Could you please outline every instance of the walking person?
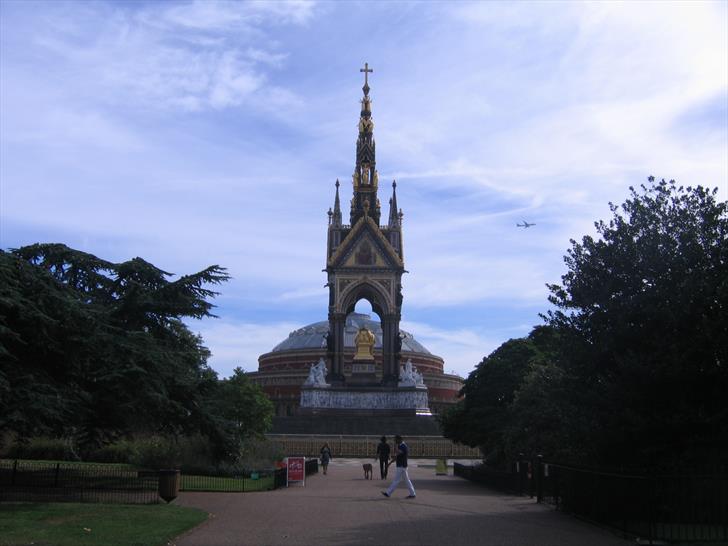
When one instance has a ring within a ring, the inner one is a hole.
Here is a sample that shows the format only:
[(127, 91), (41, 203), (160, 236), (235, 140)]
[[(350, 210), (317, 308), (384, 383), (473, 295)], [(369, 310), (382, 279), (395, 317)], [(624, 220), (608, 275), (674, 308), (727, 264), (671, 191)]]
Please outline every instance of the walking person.
[(386, 497), (390, 497), (401, 480), (404, 480), (410, 494), (406, 498), (416, 498), (416, 493), (408, 474), (408, 447), (400, 435), (395, 435), (395, 442), (397, 445), (397, 450), (393, 460), (396, 461), (396, 473), (393, 481), (387, 490), (381, 493)]
[(380, 442), (377, 446), (376, 451), (376, 455), (375, 459), (378, 458), (380, 467), (380, 476), (383, 480), (387, 478), (388, 470), (390, 459), (391, 448), (387, 442), (385, 436), (381, 436)]
[(328, 443), (324, 443), (320, 451), (320, 455), (321, 465), (323, 470), (323, 474), (326, 475), (327, 473), (327, 469), (329, 462), (331, 458), (331, 451), (329, 447)]

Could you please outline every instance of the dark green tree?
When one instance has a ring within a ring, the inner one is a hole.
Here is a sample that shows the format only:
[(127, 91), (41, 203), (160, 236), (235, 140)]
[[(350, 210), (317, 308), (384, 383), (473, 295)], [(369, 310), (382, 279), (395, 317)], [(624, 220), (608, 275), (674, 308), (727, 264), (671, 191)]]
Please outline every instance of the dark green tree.
[(702, 460), (716, 453), (724, 453), (728, 436), (728, 405), (725, 401), (728, 390), (728, 216), (725, 202), (716, 200), (716, 192), (700, 187), (678, 187), (675, 182), (656, 181), (650, 177), (650, 185), (631, 190), (631, 197), (620, 206), (611, 205), (612, 220), (596, 222), (597, 237), (585, 236), (580, 243), (573, 240), (565, 260), (568, 269), (560, 285), (550, 285), (550, 300), (556, 309), (548, 313), (547, 322), (561, 333), (561, 365), (570, 382), (571, 405), (581, 408), (584, 427), (570, 432), (590, 444), (603, 462), (648, 464), (655, 461)]
[(272, 403), (263, 392), (261, 388), (253, 383), (241, 368), (237, 366), (231, 378), (220, 380), (209, 401), (210, 407), (209, 412), (225, 422), (225, 428), (233, 432), (239, 442), (244, 442), (249, 439), (261, 439), (266, 431), (271, 428), (274, 408)]
[(512, 405), (517, 392), (532, 369), (543, 364), (545, 357), (542, 350), (548, 349), (547, 341), (551, 336), (546, 327), (536, 327), (528, 338), (508, 340), (480, 362), (466, 380), (461, 392), (464, 397), (456, 406), (444, 413), (440, 420), (445, 436), (459, 442), (475, 447), (479, 447), (490, 464), (499, 464), (508, 460), (515, 455), (507, 450), (506, 434), (513, 426)]
[(182, 319), (214, 316), (209, 299), (217, 294), (206, 287), (224, 282), (228, 277), (224, 269), (216, 266), (170, 281), (171, 275), (138, 258), (117, 265), (59, 244), (36, 244), (0, 254), (0, 420), (0, 429), (24, 436), (51, 433), (75, 436), (82, 444), (92, 446), (133, 432), (179, 433), (203, 431), (212, 438), (226, 435), (217, 429), (215, 417), (205, 413), (205, 401), (217, 385), (217, 376), (207, 365), (208, 352), (201, 339), (190, 332)]

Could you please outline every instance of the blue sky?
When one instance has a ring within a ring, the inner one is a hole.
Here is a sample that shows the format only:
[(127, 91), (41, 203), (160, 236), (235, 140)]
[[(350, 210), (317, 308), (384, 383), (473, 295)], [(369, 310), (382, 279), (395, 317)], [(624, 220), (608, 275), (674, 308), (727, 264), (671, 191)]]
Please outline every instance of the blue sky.
[[(116, 262), (140, 256), (168, 271), (183, 275), (219, 263), (234, 277), (217, 300), (219, 318), (190, 323), (212, 349), (211, 365), (225, 377), (236, 366), (257, 370), (257, 358), (299, 326), (326, 319), (325, 238), (335, 179), (341, 179), (344, 204), (350, 196), (364, 61), (375, 69), (370, 79), (382, 203), (386, 205), (390, 181), (396, 178), (399, 205), (404, 211), (405, 262), (403, 327), (446, 361), (446, 370), (466, 375), (481, 358), (507, 339), (527, 334), (548, 307), (545, 284), (559, 281), (569, 240), (593, 232), (593, 221), (609, 216), (608, 201), (619, 203), (649, 175), (717, 188), (728, 198), (728, 4), (724, 2), (513, 2), (336, 2), (11, 2), (0, 1), (0, 248), (58, 241)], [(525, 231), (514, 226), (524, 219), (538, 224)]]

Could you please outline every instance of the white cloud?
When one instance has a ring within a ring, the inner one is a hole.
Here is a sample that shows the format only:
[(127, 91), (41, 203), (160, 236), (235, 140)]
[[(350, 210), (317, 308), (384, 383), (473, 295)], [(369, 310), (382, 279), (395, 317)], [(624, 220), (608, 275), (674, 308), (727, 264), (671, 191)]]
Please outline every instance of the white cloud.
[(259, 0), (244, 2), (217, 0), (195, 0), (191, 2), (172, 4), (171, 7), (155, 5), (140, 12), (137, 17), (148, 24), (167, 25), (199, 31), (244, 30), (259, 26), (266, 21), (278, 24), (306, 24), (313, 16), (315, 2), (282, 0), (274, 2)]
[(281, 322), (269, 324), (244, 323), (219, 319), (207, 319), (200, 323), (194, 322), (190, 323), (190, 328), (202, 335), (205, 345), (213, 351), (209, 363), (223, 378), (231, 375), (234, 368), (239, 366), (248, 371), (257, 371), (257, 360), (260, 355), (268, 352), (276, 345), (288, 337), (288, 333), (302, 326), (288, 322)]
[[(38, 240), (98, 241), (98, 248), (85, 248), (104, 257), (106, 247), (123, 259), (138, 255), (180, 274), (220, 262), (236, 278), (222, 288), (220, 321), (204, 322), (203, 334), (221, 366), (248, 365), (301, 324), (286, 324), (292, 307), (322, 318), (326, 313), (325, 264), (326, 209), (333, 204), (333, 181), (339, 177), (345, 217), (350, 196), (362, 61), (370, 62), (381, 199), (386, 217), (391, 178), (398, 179), (398, 200), (405, 213), (405, 318), (427, 347), (466, 370), (508, 337), (525, 334), (535, 306), (547, 306), (544, 283), (559, 281), (568, 240), (593, 231), (592, 221), (610, 216), (606, 201), (620, 202), (649, 175), (721, 187), (720, 198), (728, 198), (728, 121), (720, 107), (728, 98), (725, 3), (595, 3), (317, 4), (302, 2), (196, 2), (176, 3), (48, 3), (35, 10), (22, 3), (3, 4), (0, 91), (2, 246), (15, 246)], [(525, 219), (538, 224), (527, 232), (514, 226)], [(241, 340), (247, 336), (267, 339), (265, 347)], [(247, 308), (268, 309), (265, 320)], [(496, 312), (501, 330), (488, 318)], [(264, 325), (273, 316), (280, 324)]]
[[(281, 69), (288, 53), (276, 49), (276, 41), (268, 38), (269, 26), (305, 25), (313, 14), (314, 4), (300, 2), (226, 2), (199, 1), (185, 4), (151, 4), (138, 11), (99, 3), (86, 6), (83, 25), (60, 9), (49, 9), (44, 19), (37, 20), (32, 42), (38, 53), (56, 61), (54, 69), (47, 72), (46, 78), (58, 81), (54, 86), (67, 93), (65, 100), (78, 99), (109, 104), (116, 107), (133, 102), (147, 109), (179, 109), (191, 111), (237, 107), (257, 94), (264, 98), (272, 94), (279, 102), (284, 95), (290, 103), (295, 103), (293, 91), (273, 85), (268, 90), (268, 71)], [(74, 71), (62, 70), (63, 65)]]
[(524, 337), (531, 330), (530, 326), (520, 325), (495, 331), (484, 332), (474, 328), (449, 329), (441, 327), (437, 327), (427, 323), (403, 321), (401, 325), (404, 330), (413, 333), (416, 339), (424, 345), (432, 353), (444, 358), (444, 369), (446, 373), (455, 373), (465, 378), (481, 360), (509, 338), (514, 337)]

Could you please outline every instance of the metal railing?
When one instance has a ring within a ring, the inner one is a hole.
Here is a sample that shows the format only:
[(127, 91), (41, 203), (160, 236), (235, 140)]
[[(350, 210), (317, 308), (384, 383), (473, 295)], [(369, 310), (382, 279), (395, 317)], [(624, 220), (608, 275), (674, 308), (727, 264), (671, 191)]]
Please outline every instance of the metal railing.
[(250, 492), (271, 490), (275, 488), (274, 470), (265, 472), (254, 472), (247, 476), (231, 475), (199, 475), (182, 473), (181, 478), (180, 491), (187, 492), (193, 491), (222, 492)]
[(662, 474), (610, 472), (550, 463), (544, 463), (540, 469), (539, 498), (556, 506), (562, 510), (618, 529), (628, 535), (640, 537), (649, 540), (692, 542), (728, 541), (728, 473), (715, 473), (670, 475)]
[(60, 501), (85, 502), (159, 503), (157, 474), (140, 472), (136, 469), (123, 466), (13, 460), (0, 460), (0, 501), (23, 501), (46, 502)]
[(728, 475), (725, 471), (674, 475), (638, 472), (616, 472), (544, 462), (540, 456), (532, 461), (523, 459), (512, 465), (508, 471), (492, 469), (482, 465), (471, 466), (454, 463), (454, 474), (499, 490), (534, 497), (536, 501), (549, 503), (561, 510), (621, 531), (626, 535), (642, 538), (651, 543), (655, 541), (700, 542), (728, 542)]
[(455, 462), (453, 465), (453, 474), (498, 490), (516, 493), (523, 494), (524, 488), (520, 473), (516, 472), (508, 472), (495, 469), (489, 468), (484, 465), (465, 465)]
[[(70, 462), (51, 462), (16, 460), (0, 460), (0, 501), (29, 502), (91, 502), (148, 504), (160, 502), (160, 472), (155, 470), (144, 470), (125, 465), (94, 464)], [(234, 492), (244, 493), (271, 490), (286, 485), (286, 468), (276, 470), (253, 472), (243, 475), (220, 474), (216, 475), (180, 474), (179, 479), (179, 491)], [(313, 459), (306, 462), (306, 475), (318, 472), (318, 460)]]
[[(328, 443), (334, 457), (353, 457), (374, 458), (380, 436), (314, 435), (278, 434), (270, 434), (266, 437), (280, 446), (285, 453), (292, 455), (310, 457), (318, 457), (323, 444)], [(465, 459), (470, 458), (479, 459), (483, 457), (478, 449), (458, 444), (440, 436), (414, 436), (405, 438), (410, 451), (409, 456), (413, 458), (456, 458)]]

